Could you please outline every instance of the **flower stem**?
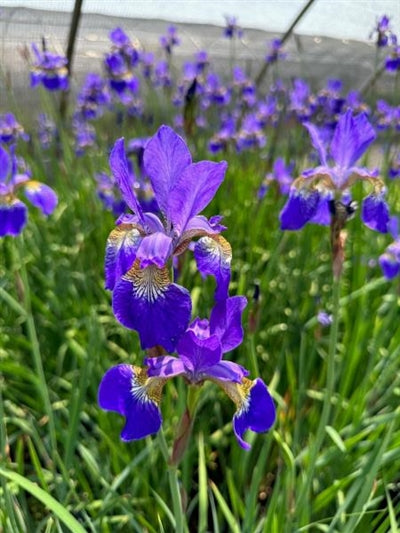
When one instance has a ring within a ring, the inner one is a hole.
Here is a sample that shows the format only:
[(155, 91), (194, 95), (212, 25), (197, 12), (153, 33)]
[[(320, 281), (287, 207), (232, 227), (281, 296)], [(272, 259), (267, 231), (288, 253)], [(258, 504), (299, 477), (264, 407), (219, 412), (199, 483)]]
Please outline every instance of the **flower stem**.
[(173, 512), (175, 520), (175, 527), (174, 531), (177, 533), (184, 533), (187, 529), (185, 516), (183, 512), (181, 495), (176, 464), (171, 466), (169, 459), (169, 453), (165, 437), (162, 428), (158, 434), (159, 445), (168, 469), (168, 477), (173, 507)]
[(309, 457), (309, 462), (304, 483), (301, 488), (296, 506), (298, 514), (303, 511), (305, 502), (308, 497), (309, 492), (314, 475), (318, 454), (322, 446), (331, 412), (332, 398), (334, 394), (335, 384), (335, 358), (337, 346), (340, 306), (339, 302), (340, 292), (340, 278), (334, 277), (333, 284), (333, 302), (332, 319), (327, 360), (326, 375), (326, 386), (323, 404), (315, 439), (311, 447)]

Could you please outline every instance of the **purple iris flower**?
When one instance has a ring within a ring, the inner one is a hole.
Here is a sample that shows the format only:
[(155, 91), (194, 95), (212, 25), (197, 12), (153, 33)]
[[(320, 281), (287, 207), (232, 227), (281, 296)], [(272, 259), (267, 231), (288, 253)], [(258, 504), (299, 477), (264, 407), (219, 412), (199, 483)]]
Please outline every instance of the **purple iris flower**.
[(379, 259), (379, 263), (381, 267), (383, 274), (386, 279), (390, 280), (399, 275), (400, 271), (400, 244), (399, 221), (398, 217), (391, 217), (389, 224), (389, 230), (394, 240), (386, 249), (384, 253), (380, 255)]
[(65, 56), (58, 55), (47, 51), (40, 52), (38, 48), (35, 44), (32, 44), (32, 49), (35, 56), (35, 61), (30, 74), (31, 88), (41, 84), (49, 91), (55, 91), (59, 90), (66, 91), (69, 86), (69, 74), (67, 66), (68, 62)]
[(139, 52), (132, 43), (129, 38), (121, 28), (115, 28), (109, 35), (112, 44), (111, 51), (104, 56), (104, 65), (109, 81), (110, 88), (120, 97), (125, 91), (136, 93), (138, 89), (138, 80), (134, 75), (133, 69), (139, 63)]
[(278, 60), (282, 60), (286, 58), (287, 54), (282, 51), (282, 40), (278, 38), (274, 38), (269, 44), (269, 50), (265, 58), (265, 61), (270, 64), (272, 63), (276, 63)]
[(231, 16), (225, 16), (226, 25), (223, 32), (224, 37), (228, 38), (229, 39), (233, 39), (236, 37), (240, 39), (243, 35), (243, 31), (241, 27), (238, 26), (237, 21), (237, 17)]
[(385, 63), (385, 67), (387, 71), (392, 72), (399, 72), (400, 70), (400, 46), (394, 46), (387, 57)]
[(217, 280), (216, 295), (218, 299), (227, 297), (230, 274), (231, 247), (219, 233), (224, 229), (219, 223), (222, 217), (213, 217), (209, 220), (199, 214), (211, 201), (223, 180), (227, 166), (226, 162), (204, 161), (193, 163), (189, 150), (183, 139), (167, 126), (161, 126), (158, 131), (147, 143), (143, 155), (144, 172), (149, 177), (162, 217), (144, 212), (134, 192), (135, 178), (128, 164), (122, 138), (116, 142), (110, 156), (110, 167), (125, 201), (134, 214), (121, 217), (107, 240), (105, 266), (106, 288), (113, 291), (113, 308), (115, 316), (126, 327), (138, 331), (143, 349), (159, 345), (172, 352), (179, 338), (186, 328), (191, 315), (191, 301), (189, 293), (185, 288), (170, 282), (168, 262), (185, 251), (194, 237), (201, 237), (194, 248), (199, 271), (205, 275), (212, 274)]
[(105, 208), (110, 211), (116, 216), (122, 215), (127, 209), (125, 201), (121, 198), (121, 194), (119, 189), (116, 184), (114, 178), (103, 172), (95, 174), (95, 179), (97, 183), (97, 194), (99, 198), (102, 202)]
[(384, 15), (377, 21), (376, 26), (370, 36), (371, 39), (375, 38), (376, 45), (379, 49), (387, 46), (391, 44), (395, 44), (397, 40), (395, 35), (390, 27), (390, 20), (388, 16)]
[(376, 119), (375, 117), (377, 128), (381, 130), (394, 129), (400, 130), (400, 106), (392, 106), (384, 100), (378, 100), (376, 104), (376, 111), (375, 109)]
[(293, 182), (293, 178), (292, 174), (294, 169), (294, 165), (295, 164), (291, 163), (287, 166), (283, 158), (280, 157), (275, 160), (272, 173), (268, 173), (265, 177), (258, 192), (258, 198), (263, 198), (267, 191), (270, 184), (275, 181), (278, 183), (281, 194), (287, 195)]
[(57, 128), (55, 123), (50, 116), (45, 113), (39, 113), (37, 123), (37, 133), (38, 137), (41, 147), (45, 150), (49, 149), (54, 141), (57, 139), (58, 133)]
[(26, 142), (30, 137), (24, 132), (24, 128), (17, 121), (15, 117), (12, 113), (7, 113), (0, 115), (0, 143), (14, 144), (18, 138), (22, 138)]
[(244, 118), (240, 129), (236, 135), (236, 148), (238, 152), (249, 149), (254, 148), (261, 148), (265, 146), (266, 142), (266, 137), (258, 119), (256, 113), (247, 113)]
[(167, 28), (167, 34), (160, 37), (160, 44), (167, 54), (167, 56), (170, 56), (174, 47), (180, 44), (180, 40), (177, 34), (177, 28), (172, 25)]
[(77, 112), (86, 120), (94, 119), (101, 116), (105, 106), (109, 105), (111, 101), (111, 97), (107, 88), (106, 81), (99, 75), (95, 73), (89, 73), (86, 78), (82, 87), (77, 97)]
[(31, 179), (28, 172), (18, 173), (18, 163), (14, 151), (14, 147), (11, 147), (9, 153), (0, 143), (0, 238), (8, 235), (15, 236), (21, 233), (27, 221), (27, 209), (25, 204), (18, 198), (17, 193), (23, 188), (26, 197), (34, 206), (40, 209), (45, 216), (51, 215), (57, 204), (57, 197), (53, 189), (42, 183)]
[(103, 378), (99, 388), (98, 398), (100, 407), (106, 410), (114, 411), (126, 417), (126, 423), (121, 434), (122, 440), (127, 441), (139, 439), (159, 431), (162, 423), (160, 406), (162, 389), (167, 380), (175, 376), (184, 376), (189, 383), (200, 386), (206, 379), (218, 384), (234, 402), (237, 408), (233, 418), (233, 429), (239, 445), (247, 450), (251, 446), (243, 440), (244, 433), (249, 429), (258, 433), (268, 431), (276, 421), (275, 405), (265, 384), (259, 377), (253, 381), (247, 378), (248, 371), (237, 363), (223, 360), (223, 355), (237, 347), (243, 341), (243, 330), (241, 324), (241, 316), (247, 300), (243, 297), (236, 296), (218, 303), (213, 309), (209, 320), (196, 318), (182, 336), (176, 348), (178, 356), (164, 356), (145, 359), (145, 368), (127, 365), (118, 365), (110, 369)]
[(308, 222), (329, 224), (331, 218), (329, 213), (333, 205), (341, 206), (350, 213), (352, 209), (349, 203), (349, 190), (354, 183), (361, 180), (370, 182), (373, 186), (373, 192), (363, 199), (361, 218), (365, 225), (374, 230), (384, 233), (388, 231), (389, 212), (385, 197), (386, 190), (383, 182), (378, 176), (377, 170), (370, 170), (366, 168), (355, 166), (356, 162), (364, 153), (376, 137), (375, 132), (364, 113), (354, 116), (350, 109), (340, 116), (329, 147), (329, 154), (333, 162), (332, 166), (328, 164), (328, 152), (320, 132), (316, 126), (310, 123), (304, 124), (308, 131), (313, 145), (319, 155), (320, 165), (315, 168), (305, 170), (299, 178), (295, 180), (290, 190), (288, 200), (280, 214), (281, 228), (285, 230), (299, 230)]
[(289, 92), (290, 104), (290, 111), (294, 112), (298, 119), (302, 122), (309, 120), (315, 111), (316, 105), (315, 97), (312, 95), (310, 87), (303, 79), (298, 78), (293, 81), (293, 89)]
[(94, 127), (87, 121), (83, 120), (79, 117), (74, 117), (73, 124), (75, 136), (75, 154), (78, 156), (82, 156), (87, 149), (95, 145), (96, 141), (96, 131)]

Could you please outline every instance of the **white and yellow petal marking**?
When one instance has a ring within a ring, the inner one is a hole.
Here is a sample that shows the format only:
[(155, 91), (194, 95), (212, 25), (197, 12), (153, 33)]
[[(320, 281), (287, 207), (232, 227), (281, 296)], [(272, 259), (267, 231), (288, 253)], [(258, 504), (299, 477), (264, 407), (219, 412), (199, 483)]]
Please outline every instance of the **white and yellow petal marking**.
[(145, 299), (148, 302), (153, 303), (163, 295), (170, 285), (170, 280), (168, 270), (166, 267), (161, 269), (154, 265), (141, 269), (139, 260), (136, 260), (133, 266), (123, 277), (124, 280), (132, 283), (132, 291), (135, 298)]
[(162, 390), (167, 380), (166, 378), (148, 377), (147, 369), (139, 366), (132, 365), (131, 393), (133, 398), (138, 401), (143, 402), (151, 401), (160, 406), (161, 400)]

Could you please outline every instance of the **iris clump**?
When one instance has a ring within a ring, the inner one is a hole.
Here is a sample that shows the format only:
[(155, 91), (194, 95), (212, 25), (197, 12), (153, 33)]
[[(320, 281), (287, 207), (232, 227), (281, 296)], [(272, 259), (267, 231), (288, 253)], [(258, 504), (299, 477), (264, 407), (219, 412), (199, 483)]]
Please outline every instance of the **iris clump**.
[[(178, 354), (145, 358), (143, 367), (122, 364), (112, 368), (105, 375), (99, 387), (99, 403), (102, 408), (114, 411), (126, 417), (126, 424), (121, 434), (122, 440), (135, 440), (159, 431), (162, 421), (160, 408), (161, 392), (167, 380), (176, 376), (183, 376), (192, 386), (201, 386), (205, 380), (213, 381), (223, 389), (236, 405), (237, 409), (233, 419), (234, 431), (240, 445), (247, 449), (243, 436), (248, 428), (260, 433), (270, 428), (275, 420), (275, 408), (267, 387), (260, 378), (252, 381), (247, 378), (248, 371), (236, 363), (223, 360), (223, 355), (240, 345), (243, 339), (241, 316), (247, 300), (243, 297), (229, 297), (231, 251), (230, 244), (219, 234), (225, 229), (220, 223), (222, 217), (214, 216), (208, 219), (200, 214), (213, 198), (224, 178), (227, 166), (225, 162), (200, 161), (194, 164), (185, 141), (167, 126), (161, 126), (155, 135), (148, 140), (143, 150), (143, 171), (150, 178), (160, 215), (144, 211), (134, 191), (135, 177), (126, 157), (123, 138), (116, 141), (110, 156), (110, 167), (124, 199), (132, 214), (122, 214), (107, 241), (105, 265), (106, 287), (113, 292), (112, 304), (115, 316), (123, 325), (138, 332), (142, 349), (161, 349)], [(216, 279), (215, 304), (209, 320), (196, 319), (190, 323), (192, 304), (189, 290), (171, 281), (168, 268), (169, 263), (184, 252), (195, 237), (200, 237), (193, 249), (198, 271), (204, 276), (211, 275)], [(186, 436), (190, 430), (191, 423), (185, 429)], [(190, 412), (186, 418), (192, 419), (194, 413)]]

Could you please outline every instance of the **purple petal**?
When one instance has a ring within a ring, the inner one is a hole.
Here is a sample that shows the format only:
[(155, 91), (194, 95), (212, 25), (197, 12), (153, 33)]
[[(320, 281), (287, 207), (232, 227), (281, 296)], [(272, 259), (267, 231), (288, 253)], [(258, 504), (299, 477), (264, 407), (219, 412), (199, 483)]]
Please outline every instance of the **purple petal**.
[(390, 221), (389, 209), (382, 193), (377, 195), (372, 194), (365, 198), (362, 204), (362, 209), (361, 218), (365, 225), (371, 229), (383, 233), (388, 233), (388, 225)]
[(170, 283), (167, 268), (159, 269), (153, 265), (141, 270), (137, 260), (134, 265), (116, 284), (113, 293), (113, 310), (116, 317), (125, 327), (135, 330), (139, 333), (142, 349), (150, 348), (159, 345), (163, 346), (168, 352), (173, 352), (180, 337), (186, 329), (191, 315), (191, 301), (189, 292), (183, 287)]
[(241, 383), (243, 378), (247, 376), (249, 373), (245, 368), (238, 364), (230, 361), (225, 361), (223, 360), (218, 363), (207, 370), (207, 375), (215, 380), (220, 381), (225, 381)]
[(222, 352), (225, 353), (235, 348), (241, 344), (244, 335), (241, 323), (243, 311), (247, 303), (246, 298), (242, 296), (234, 296), (217, 303), (211, 311), (210, 322), (210, 334), (215, 335), (219, 338), (222, 346)]
[(275, 421), (276, 417), (275, 407), (271, 396), (264, 382), (259, 378), (251, 382), (245, 378), (242, 385), (237, 386), (241, 389), (242, 397), (242, 402), (238, 407), (238, 409), (233, 418), (233, 427), (235, 435), (241, 447), (245, 449), (250, 449), (250, 445), (242, 439), (245, 431), (249, 429), (257, 433), (265, 432), (271, 428)]
[(202, 237), (196, 244), (194, 250), (194, 256), (199, 270), (203, 277), (210, 275), (214, 276), (216, 280), (216, 285), (215, 298), (217, 301), (228, 298), (228, 291), (231, 275), (231, 268), (232, 250), (230, 244), (220, 235)]
[(132, 266), (136, 258), (136, 253), (142, 239), (140, 232), (137, 227), (135, 227), (130, 224), (121, 224), (111, 231), (107, 240), (105, 260), (105, 288), (109, 290), (113, 290), (115, 284)]
[(136, 257), (140, 260), (141, 269), (151, 265), (155, 265), (159, 268), (163, 268), (168, 260), (172, 252), (172, 238), (161, 232), (156, 232), (143, 238), (137, 251)]
[(43, 214), (47, 216), (51, 214), (54, 210), (58, 202), (58, 198), (56, 194), (53, 189), (46, 185), (42, 183), (33, 180), (26, 182), (25, 188), (25, 194), (27, 198), (33, 205), (41, 210)]
[(344, 169), (353, 166), (355, 163), (363, 154), (376, 137), (375, 132), (364, 113), (354, 117), (351, 109), (348, 109), (339, 119), (335, 129), (330, 148), (332, 156), (338, 166)]
[(157, 377), (168, 378), (182, 374), (185, 372), (184, 364), (179, 358), (171, 356), (157, 356), (159, 357), (145, 358), (144, 363), (148, 368), (148, 375)]
[(379, 258), (379, 263), (381, 267), (384, 277), (390, 280), (397, 276), (400, 272), (400, 263), (398, 259), (393, 255), (388, 253), (383, 253)]
[(202, 161), (194, 164), (187, 167), (175, 182), (173, 187), (170, 190), (168, 201), (167, 218), (171, 221), (175, 231), (180, 235), (184, 231), (189, 220), (193, 217), (198, 214), (209, 204), (223, 180), (227, 167), (227, 163), (223, 161), (218, 163), (209, 161)]
[(162, 421), (161, 413), (158, 406), (160, 402), (160, 396), (163, 383), (155, 378), (148, 378), (145, 370), (131, 365), (121, 364), (108, 370), (100, 383), (98, 394), (98, 403), (102, 409), (116, 412), (126, 417), (126, 423), (121, 433), (121, 440), (126, 441), (140, 439), (157, 432), (160, 428)]
[(0, 182), (5, 182), (6, 179), (11, 169), (11, 159), (7, 151), (3, 148), (1, 144), (0, 145)]
[(317, 211), (320, 200), (320, 194), (316, 191), (299, 191), (296, 189), (291, 189), (288, 199), (279, 216), (282, 230), (299, 230), (308, 222), (313, 218)]
[(0, 237), (3, 237), (7, 235), (14, 236), (19, 235), (26, 224), (27, 220), (27, 209), (24, 203), (16, 200), (11, 204), (0, 204)]
[(207, 338), (198, 338), (193, 330), (188, 330), (181, 338), (177, 346), (177, 352), (187, 371), (187, 377), (193, 382), (203, 379), (208, 373), (208, 369), (214, 366), (221, 360), (222, 356), (221, 344), (218, 338), (214, 335)]
[(112, 172), (117, 184), (120, 189), (125, 201), (130, 208), (139, 218), (143, 222), (143, 212), (137, 199), (134, 192), (134, 177), (130, 173), (124, 147), (124, 139), (120, 138), (115, 143), (110, 155), (109, 163)]
[(144, 166), (146, 174), (150, 177), (151, 183), (159, 206), (162, 212), (166, 214), (168, 210), (169, 194), (175, 183), (184, 170), (192, 161), (190, 153), (184, 140), (173, 131), (170, 127), (164, 125), (159, 128), (157, 133), (150, 139), (146, 145), (143, 156)]
[(314, 223), (322, 225), (329, 225), (331, 222), (331, 214), (329, 204), (330, 197), (322, 196), (321, 195), (317, 210), (314, 216), (310, 219), (310, 223)]
[(327, 166), (327, 157), (325, 145), (323, 138), (320, 133), (319, 129), (313, 124), (307, 122), (303, 124), (307, 129), (311, 138), (312, 143), (314, 147), (317, 151), (321, 162), (323, 166)]

